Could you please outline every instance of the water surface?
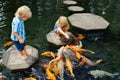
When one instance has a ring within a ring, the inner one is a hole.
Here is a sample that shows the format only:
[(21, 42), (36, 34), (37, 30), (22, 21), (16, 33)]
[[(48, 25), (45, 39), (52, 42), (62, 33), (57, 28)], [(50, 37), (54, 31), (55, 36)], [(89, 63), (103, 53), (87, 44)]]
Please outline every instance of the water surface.
[[(83, 44), (83, 48), (89, 49), (95, 51), (95, 54), (93, 55), (86, 54), (85, 56), (89, 57), (92, 60), (102, 59), (104, 61), (95, 67), (84, 67), (76, 68), (74, 71), (76, 80), (94, 80), (94, 78), (90, 76), (87, 75), (87, 72), (91, 70), (98, 69), (107, 71), (113, 73), (120, 72), (120, 58), (119, 60), (120, 54), (120, 27), (119, 29), (120, 23), (119, 24), (120, 18), (120, 0), (94, 0), (75, 0), (79, 3), (76, 5), (79, 5), (85, 8), (85, 11), (83, 11), (88, 13), (88, 12), (102, 16), (110, 23), (109, 27), (105, 30), (99, 31), (91, 31), (87, 32), (82, 30), (75, 29), (71, 26), (70, 30), (73, 34), (77, 34), (81, 33), (86, 37), (84, 38), (86, 39), (82, 40)], [(45, 51), (49, 51), (51, 50), (56, 53), (56, 49), (51, 49), (51, 48), (48, 44), (46, 38), (46, 34), (53, 29), (53, 27), (58, 17), (62, 15), (67, 16), (71, 15), (72, 14), (71, 12), (67, 10), (67, 6), (65, 6), (62, 2), (62, 0), (16, 0), (11, 1), (9, 0), (3, 1), (5, 0), (1, 0), (0, 3), (0, 52), (1, 58), (3, 53), (7, 48), (3, 48), (3, 46), (6, 42), (10, 40), (11, 28), (11, 22), (15, 12), (18, 7), (22, 5), (28, 5), (31, 9), (33, 13), (33, 17), (27, 21), (25, 23), (25, 27), (27, 35), (27, 41), (26, 39), (27, 44), (31, 45), (35, 47), (39, 50), (39, 54)], [(14, 74), (8, 73), (10, 72), (5, 69), (1, 69), (5, 74), (6, 72), (8, 77), (7, 80), (12, 80), (16, 78), (18, 79), (24, 77), (24, 74), (19, 72)], [(116, 76), (118, 77), (112, 78), (106, 77), (98, 79), (96, 80), (119, 80), (120, 78), (120, 77)], [(41, 63), (38, 63), (36, 64), (38, 73), (43, 74), (44, 74), (44, 70), (43, 72), (39, 65)], [(40, 55), (40, 62), (48, 62), (48, 59), (46, 58), (42, 58)], [(65, 74), (65, 80), (73, 80), (69, 75)], [(28, 72), (27, 74), (26, 72), (26, 76), (29, 76)]]

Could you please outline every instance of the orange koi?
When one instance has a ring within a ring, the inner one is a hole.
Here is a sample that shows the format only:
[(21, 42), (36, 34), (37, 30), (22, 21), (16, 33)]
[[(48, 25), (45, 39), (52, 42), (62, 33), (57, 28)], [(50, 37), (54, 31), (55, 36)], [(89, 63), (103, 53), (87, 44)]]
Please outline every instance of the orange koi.
[(76, 38), (74, 35), (74, 39), (77, 40), (81, 40), (85, 38), (82, 34), (79, 34)]
[(7, 41), (9, 42), (5, 43), (3, 47), (5, 47), (13, 45), (13, 41)]

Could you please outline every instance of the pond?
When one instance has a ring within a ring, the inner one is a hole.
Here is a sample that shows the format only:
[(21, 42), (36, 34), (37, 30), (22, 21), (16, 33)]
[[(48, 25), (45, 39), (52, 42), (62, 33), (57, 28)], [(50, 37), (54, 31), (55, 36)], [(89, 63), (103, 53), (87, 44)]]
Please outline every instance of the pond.
[[(120, 27), (119, 29), (120, 23), (120, 0), (75, 0), (78, 2), (77, 5), (84, 7), (86, 13), (91, 13), (99, 15), (103, 17), (110, 23), (109, 27), (105, 30), (95, 31), (86, 31), (75, 29), (71, 26), (70, 31), (74, 34), (78, 34), (82, 33), (85, 37), (85, 39), (81, 41), (83, 42), (83, 47), (86, 49), (92, 50), (96, 53), (93, 55), (86, 55), (91, 59), (93, 60), (100, 59), (104, 60), (100, 64), (94, 67), (81, 67), (74, 70), (76, 80), (119, 80), (120, 76), (117, 76), (114, 78), (105, 77), (96, 79), (92, 78), (86, 74), (88, 71), (97, 69), (107, 71), (112, 73), (116, 73), (119, 72), (120, 74), (120, 58), (119, 60), (120, 54)], [(26, 5), (30, 7), (32, 11), (33, 15), (32, 18), (25, 22), (25, 27), (27, 35), (27, 38), (26, 43), (35, 47), (39, 50), (40, 63), (39, 61), (34, 67), (40, 75), (44, 74), (45, 71), (40, 68), (40, 64), (45, 62), (49, 62), (47, 58), (42, 58), (40, 55), (43, 52), (47, 51), (51, 51), (56, 52), (56, 49), (51, 48), (46, 39), (46, 34), (53, 29), (53, 27), (58, 17), (62, 15), (66, 16), (70, 16), (72, 14), (71, 12), (67, 10), (67, 6), (65, 6), (62, 2), (63, 0), (15, 0), (1, 0), (0, 3), (0, 58), (2, 58), (2, 55), (6, 49), (7, 48), (3, 48), (3, 45), (8, 41), (10, 41), (11, 27), (11, 22), (15, 12), (18, 7), (22, 5)], [(5, 79), (6, 80), (19, 80), (23, 78), (25, 76), (29, 76), (31, 72), (22, 72), (10, 73), (10, 71), (5, 68), (1, 67), (0, 67), (2, 72), (9, 78)], [(69, 75), (65, 74), (65, 80), (73, 80)], [(40, 80), (45, 80), (44, 78)]]

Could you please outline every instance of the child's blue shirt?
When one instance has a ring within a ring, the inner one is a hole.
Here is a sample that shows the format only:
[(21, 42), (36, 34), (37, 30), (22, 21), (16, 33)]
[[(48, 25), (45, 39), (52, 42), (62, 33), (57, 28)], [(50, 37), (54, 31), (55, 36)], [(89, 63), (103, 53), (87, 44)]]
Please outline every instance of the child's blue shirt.
[(25, 33), (24, 22), (24, 21), (17, 16), (16, 15), (13, 19), (12, 23), (12, 27), (11, 38), (13, 41), (18, 41), (18, 40), (13, 34), (13, 32), (17, 32), (20, 37), (24, 40), (26, 39)]
[(61, 27), (57, 24), (55, 24), (54, 29), (55, 34), (56, 33), (58, 28)]

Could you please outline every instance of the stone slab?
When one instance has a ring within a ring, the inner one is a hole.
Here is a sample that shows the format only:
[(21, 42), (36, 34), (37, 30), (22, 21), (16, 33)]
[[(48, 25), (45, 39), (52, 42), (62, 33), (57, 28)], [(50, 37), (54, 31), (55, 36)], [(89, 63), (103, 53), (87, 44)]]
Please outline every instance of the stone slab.
[(81, 29), (88, 30), (102, 30), (107, 28), (109, 24), (108, 20), (107, 22), (103, 17), (93, 14), (89, 13), (78, 13), (74, 14), (68, 17), (69, 20), (72, 25), (73, 26)]
[(72, 0), (67, 0), (63, 1), (64, 4), (69, 5), (73, 5), (77, 4), (77, 2)]
[[(65, 45), (67, 43), (62, 42), (61, 40), (56, 38), (56, 33), (54, 31), (50, 31), (46, 36), (48, 42), (53, 44), (57, 46)], [(67, 32), (65, 33), (70, 34), (71, 34), (73, 33)]]
[(34, 63), (38, 60), (38, 50), (29, 45), (26, 45), (26, 49), (30, 54), (31, 52), (31, 56), (26, 59), (28, 60), (23, 60), (20, 55), (19, 51), (16, 49), (15, 45), (12, 46), (5, 52), (3, 56), (3, 60), (2, 61), (4, 62), (2, 62), (8, 69), (12, 70), (27, 69), (28, 68)]
[(84, 9), (83, 7), (75, 6), (70, 6), (69, 5), (68, 10), (76, 12), (81, 11), (85, 10)]

